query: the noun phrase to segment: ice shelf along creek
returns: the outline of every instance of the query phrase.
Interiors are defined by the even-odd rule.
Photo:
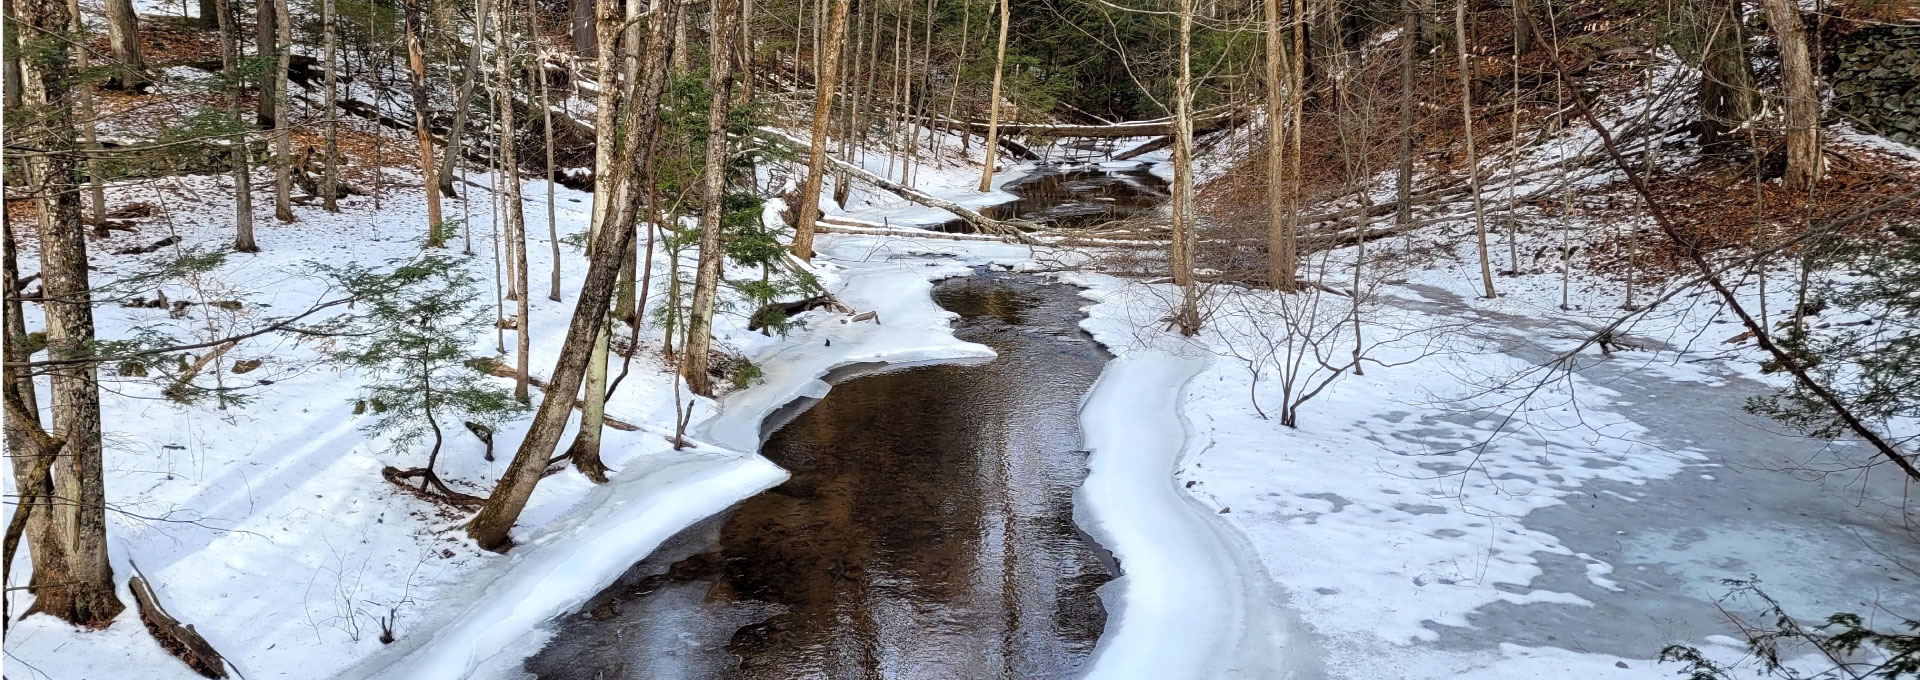
[[[993,348],[996,358],[943,363],[855,364],[824,378],[835,386],[823,399],[802,399],[767,417],[761,454],[792,473],[791,479],[677,535],[572,614],[556,621],[550,643],[523,666],[537,678],[1066,678],[1081,675],[1108,619],[1096,589],[1119,574],[1118,564],[1075,522],[1074,495],[1088,473],[1077,413],[1109,356],[1077,326],[1084,317],[1077,288],[1029,275],[985,271],[936,283],[933,301],[960,316],[954,336]],[[1048,167],[1006,188],[1022,200],[994,208],[993,214],[1067,223],[1123,216],[1155,204],[1165,191],[1144,163]]]

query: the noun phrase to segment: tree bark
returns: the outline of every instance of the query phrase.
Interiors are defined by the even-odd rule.
[[[244,132],[236,131],[228,140],[234,185],[235,240],[234,251],[251,253],[260,251],[254,235],[251,200],[250,154]],[[216,18],[219,23],[220,45],[223,70],[233,74],[238,67],[240,56],[239,23],[229,0],[217,0]],[[244,85],[237,78],[231,83],[226,102],[226,114],[236,126],[240,124],[241,102],[244,96]]]
[[[1396,213],[1396,225],[1404,225],[1412,222],[1411,201],[1413,163],[1414,85],[1418,43],[1419,18],[1417,0],[1402,0],[1402,22],[1400,78],[1400,99],[1399,103],[1400,125],[1397,154],[1396,195],[1398,202]]]
[[[339,182],[338,111],[337,107],[338,89],[337,74],[339,66],[337,55],[337,19],[334,0],[323,0],[322,7],[323,14],[324,54],[326,73],[324,77],[325,97],[324,107],[326,111],[324,172],[321,183],[323,208],[329,212],[340,212],[337,202]]]
[[[681,372],[691,392],[710,397],[713,392],[708,363],[714,300],[725,255],[722,238],[727,161],[726,122],[729,104],[731,81],[729,62],[722,49],[711,50],[710,81],[711,94],[705,155],[705,204],[700,226],[699,257],[691,302],[692,308]],[[727,45],[731,10],[727,0],[712,0],[712,45]],[[828,68],[839,68],[831,63]]]
[[[104,4],[108,26],[109,40],[115,63],[114,73],[107,86],[117,89],[135,89],[146,86],[146,66],[142,53],[138,25],[138,18],[131,0],[105,0]]]
[[[1763,0],[1780,54],[1785,115],[1787,127],[1785,188],[1796,191],[1809,191],[1824,174],[1819,128],[1820,105],[1817,76],[1814,72],[1804,27],[1797,4],[1792,0]]]
[[[271,53],[270,47],[278,43],[278,33],[274,0],[255,0],[256,29],[255,34],[255,52],[257,57],[264,57]],[[277,125],[274,116],[275,111],[273,103],[278,97],[274,89],[279,80],[273,73],[262,71],[259,75],[256,87],[259,96],[256,101],[257,124],[264,129],[271,130]]]
[[[834,76],[838,69],[816,70],[816,98],[812,123],[807,177],[800,196],[799,217],[791,249],[795,255],[809,262],[813,254],[814,225],[820,215],[819,200],[824,175],[831,107],[835,87]],[[823,63],[837,63],[844,43],[850,0],[834,0],[823,56]]]
[[[75,177],[75,133],[72,62],[66,37],[72,21],[64,0],[15,0],[13,18],[28,28],[21,40],[24,53],[46,57],[22,62],[23,99],[35,124],[27,133],[31,143],[50,153],[29,158],[28,177],[37,194],[47,346],[51,358],[70,358],[88,355],[94,336],[88,264]],[[79,362],[51,369],[53,434],[65,443],[53,466],[52,494],[61,500],[53,506],[54,533],[67,552],[66,572],[50,582],[38,583],[32,611],[45,612],[77,625],[96,628],[107,625],[125,607],[116,597],[107,550],[100,405],[96,365]]]
[[[1700,119],[1699,134],[1702,147],[1710,152],[1723,153],[1736,145],[1741,137],[1735,132],[1752,118],[1759,104],[1757,87],[1745,43],[1738,0],[1701,0],[1696,31],[1701,43],[1701,82],[1699,92]]]
[[[288,118],[288,75],[292,46],[292,29],[287,0],[272,0],[277,28],[277,66],[273,78],[275,82],[273,107],[276,124],[274,130],[275,176],[275,217],[283,223],[296,220],[291,207],[291,179],[292,165],[291,142],[291,122]]]
[[[618,259],[633,234],[633,229],[601,229],[590,242],[588,267],[576,308],[549,384],[548,397],[542,400],[525,439],[485,505],[468,526],[468,535],[484,548],[499,551],[511,547],[509,532],[533,492],[564,429],[573,405],[570,396],[577,393],[585,376],[591,345],[604,326],[617,275]],[[649,18],[647,36],[650,58],[647,78],[636,89],[633,105],[624,109],[626,130],[652,130],[658,121],[661,93],[665,78],[662,46],[666,24],[679,9],[679,2],[665,2],[664,11]],[[615,191],[613,224],[633,224],[638,206],[639,181],[628,168],[646,165],[643,139],[650,135],[632,134],[622,137],[617,170],[608,177],[621,179],[599,189]],[[617,15],[601,15],[601,26],[621,21]]]
[[[508,250],[514,261],[515,288],[520,292],[516,297],[516,366],[522,367],[515,378],[514,396],[523,402],[530,399],[526,368],[529,364],[531,325],[529,303],[530,298],[526,231],[521,180],[517,155],[517,128],[514,102],[511,95],[513,70],[509,58],[511,51],[509,22],[511,15],[504,6],[496,17],[496,67],[503,85],[498,139],[496,143],[501,155],[500,175],[505,191],[504,197]],[[457,150],[449,145],[448,156],[456,154]],[[482,37],[477,30],[476,42]]]
[[[1193,275],[1194,257],[1194,226],[1191,105],[1192,94],[1191,75],[1191,30],[1193,14],[1192,0],[1179,0],[1179,36],[1178,73],[1175,90],[1175,139],[1173,152],[1174,174],[1172,205],[1172,241],[1170,257],[1172,261],[1172,279],[1180,287],[1182,301],[1176,317],[1176,322],[1182,334],[1190,336],[1197,334],[1200,327],[1197,293]]]
[[[1490,264],[1484,208],[1482,201],[1473,130],[1471,70],[1468,54],[1466,24],[1467,0],[1460,0],[1456,5],[1455,29],[1462,98],[1461,102],[1466,150],[1466,165],[1475,218],[1479,261],[1483,284],[1483,297],[1490,299],[1496,297]]]
[[[999,120],[1001,85],[1004,71],[1006,46],[1009,27],[1009,0],[1000,0],[999,10],[1000,18],[994,75],[988,101],[990,110],[987,135],[984,147],[985,159],[978,191],[987,193],[991,188],[991,178],[995,171],[997,142],[999,131]]]
[[[457,196],[453,184],[454,167],[462,152],[462,137],[467,124],[469,104],[475,83],[480,79],[483,50],[486,43],[485,32],[490,20],[491,8],[488,0],[477,0],[475,7],[475,29],[472,42],[469,47],[463,78],[454,100],[452,125],[447,134],[445,148],[438,172],[441,194],[448,196]],[[500,95],[510,97],[507,92]],[[495,49],[505,49],[501,45]]]
[[[429,107],[423,39],[424,25],[424,12],[420,0],[403,0],[410,73],[410,92],[419,149],[419,159],[428,210],[428,229],[427,248],[445,248],[441,200],[436,173],[432,136],[429,124]]]
[[[549,301],[561,302],[561,256],[555,207],[556,166],[554,145],[555,141],[550,88],[545,60],[541,59],[529,66],[529,76],[537,80],[539,101],[542,112],[545,157],[546,213],[551,253],[551,267]],[[529,16],[538,16],[530,7]]]
[[[1267,108],[1268,202],[1268,283],[1274,289],[1287,292],[1297,290],[1296,269],[1297,242],[1292,232],[1286,195],[1286,128],[1287,98],[1294,94],[1287,85],[1286,45],[1282,35],[1281,0],[1265,0]]]
[[[52,510],[56,501],[52,481],[52,469],[63,443],[55,440],[40,426],[38,400],[32,374],[13,366],[31,359],[18,284],[20,277],[11,221],[0,220],[0,229],[4,229],[4,280],[0,282],[5,302],[5,342],[0,344],[7,365],[1,389],[5,389],[5,437],[19,501],[9,522],[1,581],[11,584],[11,567],[20,536],[24,535],[33,558],[28,590],[39,598],[59,594],[40,591],[39,585],[65,583],[71,569],[69,551],[57,530]]]

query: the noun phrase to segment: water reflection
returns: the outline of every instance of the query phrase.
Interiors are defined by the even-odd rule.
[[[1000,356],[982,364],[921,366],[872,374],[847,381],[769,438],[762,453],[795,474],[789,482],[745,502],[728,516],[689,530],[559,626],[555,640],[525,667],[539,678],[1063,678],[1075,675],[1103,629],[1106,615],[1093,591],[1111,578],[1105,555],[1073,522],[1072,497],[1085,474],[1076,410],[1107,357],[1077,329],[1082,302],[1073,288],[1025,277],[989,273],[942,282],[934,291],[940,305],[964,315],[955,335],[992,346]]]

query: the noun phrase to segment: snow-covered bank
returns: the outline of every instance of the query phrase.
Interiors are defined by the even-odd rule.
[[[1082,424],[1090,456],[1090,473],[1077,499],[1081,525],[1117,557],[1123,574],[1105,588],[1110,618],[1085,677],[1098,679],[1253,678],[1292,677],[1301,660],[1285,652],[1289,632],[1271,582],[1244,537],[1176,486],[1174,471],[1189,451],[1188,426],[1181,408],[1190,379],[1204,370],[1210,357],[1151,349],[1125,350],[1106,367],[1083,407]]]

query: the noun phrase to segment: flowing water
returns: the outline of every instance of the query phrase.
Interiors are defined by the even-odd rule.
[[[1087,473],[1077,418],[1081,400],[1108,357],[1078,326],[1084,302],[1075,288],[1030,276],[984,272],[938,284],[935,302],[961,315],[954,335],[992,347],[999,356],[986,362],[890,367],[861,366],[828,380],[837,384],[825,398],[769,419],[774,431],[761,453],[793,473],[793,479],[675,537],[581,609],[555,623],[553,641],[524,667],[539,679],[741,678],[1036,679],[1074,677],[1092,651],[1107,618],[1095,590],[1118,572],[1108,556],[1073,521],[1073,495]],[[1085,169],[1108,179],[1065,172],[1022,183],[1035,194],[1013,210],[1060,215],[1101,215],[1155,195],[1137,196],[1133,188],[1155,186],[1130,174]]]

